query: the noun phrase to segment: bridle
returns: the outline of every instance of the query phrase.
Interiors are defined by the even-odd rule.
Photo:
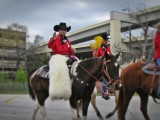
[[[113,79],[111,78],[109,73],[107,69],[105,68],[107,67],[106,63],[112,62],[109,60],[105,61],[104,61],[103,67],[102,70],[105,75],[109,80],[107,84],[107,85],[111,85],[115,80],[119,80],[120,78]],[[116,61],[117,63],[118,65],[118,61]]]

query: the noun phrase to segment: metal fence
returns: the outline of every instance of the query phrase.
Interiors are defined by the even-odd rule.
[[[27,83],[23,83],[9,82],[1,82],[0,85],[0,93],[24,93],[28,92],[28,88]]]

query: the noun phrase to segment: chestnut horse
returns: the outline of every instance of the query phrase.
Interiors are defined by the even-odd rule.
[[[74,68],[71,67],[70,75],[70,78],[72,82],[71,85],[71,95],[69,99],[70,104],[72,111],[72,118],[73,120],[77,120],[79,116],[77,115],[78,105],[77,107],[78,100],[81,100],[82,102],[82,110],[83,120],[86,120],[87,118],[88,105],[89,105],[91,99],[91,95],[95,86],[96,81],[99,80],[102,76],[102,70],[104,67],[106,62],[105,62],[107,59],[107,63],[109,64],[113,63],[110,61],[115,60],[112,58],[117,58],[116,56],[105,54],[106,55],[100,58],[92,58],[85,60],[81,61],[80,63],[76,62]],[[50,99],[55,99],[51,97],[50,96],[50,91],[49,93],[50,87],[49,89],[50,83],[49,79],[45,78],[43,78],[40,76],[36,74],[37,68],[30,73],[28,81],[29,93],[32,99],[37,101],[36,102],[36,103],[32,117],[32,120],[34,120],[36,119],[36,115],[39,109],[40,109],[43,120],[46,120],[47,118],[47,114],[45,108],[45,102],[48,97],[52,98]],[[99,119],[103,119],[101,115],[98,115]],[[67,58],[66,61],[64,62],[67,62]],[[65,75],[67,75],[66,72]]]
[[[142,67],[144,63],[145,62],[137,62],[127,67],[122,71],[121,78],[122,87],[120,90],[118,105],[118,120],[125,120],[125,115],[129,104],[131,99],[135,92],[137,92],[140,97],[140,101],[141,103],[140,108],[143,115],[145,119],[146,120],[150,120],[147,110],[148,98],[150,94],[153,98],[157,98],[159,99],[157,95],[158,85],[158,75],[155,76],[155,80],[153,77],[153,75],[151,75],[147,74],[142,71]],[[152,93],[150,93],[151,88],[153,88],[153,89]]]

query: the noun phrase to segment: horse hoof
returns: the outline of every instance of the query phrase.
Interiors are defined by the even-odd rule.
[[[110,118],[112,115],[111,113],[110,113],[106,115],[106,119]]]
[[[103,117],[100,117],[99,120],[104,120]]]

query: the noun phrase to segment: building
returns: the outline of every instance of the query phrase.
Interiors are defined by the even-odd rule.
[[[1,29],[0,27],[0,73],[9,73],[9,77],[13,79],[18,68],[23,67],[25,67],[25,56],[24,54],[26,50],[26,32],[16,31],[8,29]]]

